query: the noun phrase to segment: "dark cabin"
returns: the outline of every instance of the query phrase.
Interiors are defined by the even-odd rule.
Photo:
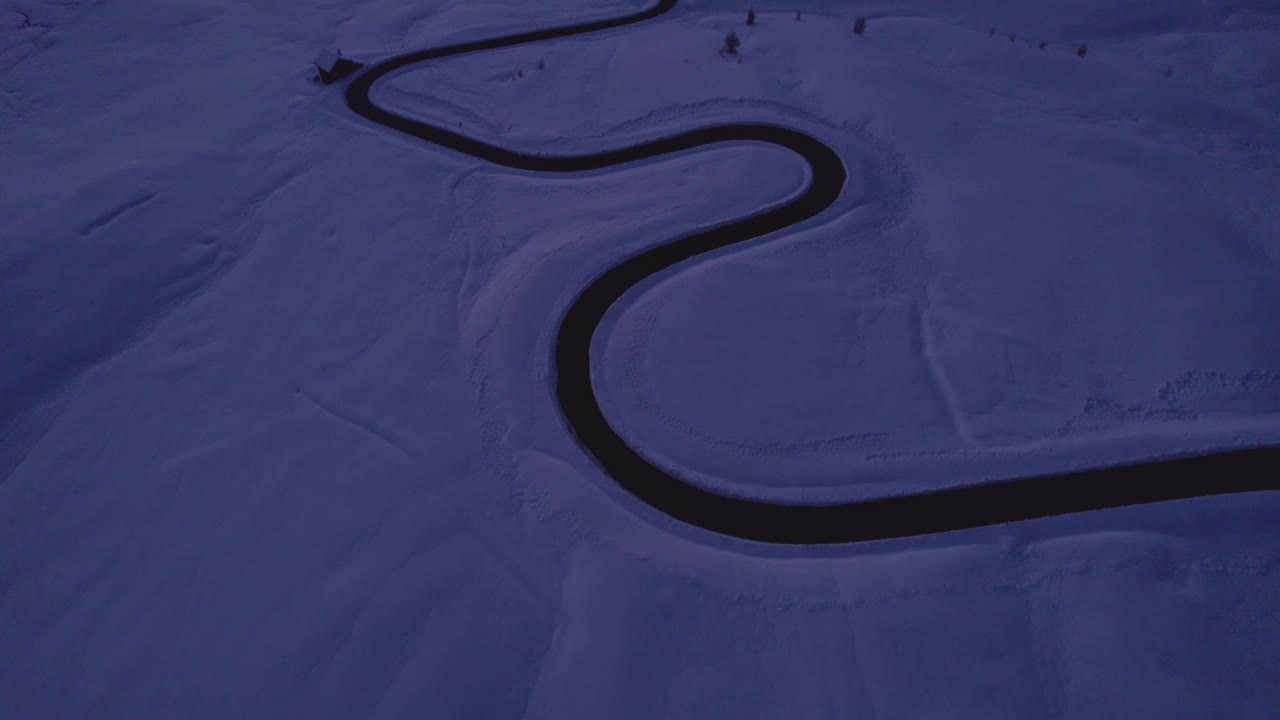
[[[319,79],[325,84],[330,84],[348,75],[362,67],[362,64],[341,56],[340,50],[326,51],[320,53],[314,62]]]

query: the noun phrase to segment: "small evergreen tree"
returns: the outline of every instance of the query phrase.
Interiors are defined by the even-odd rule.
[[[795,16],[795,20],[797,21],[801,21],[802,17],[801,11],[796,11]]]
[[[1047,41],[1046,41],[1041,40],[1039,44],[1039,49],[1043,50],[1046,49],[1047,45],[1048,45]]]
[[[749,8],[746,20],[746,25],[750,26],[754,25],[756,20],[756,14],[753,8]]]
[[[1081,58],[1084,58],[1087,53],[1087,44],[1082,44],[1077,50],[1076,54]]]
[[[741,41],[735,32],[730,31],[725,37],[722,52],[732,55],[737,55]]]
[[[860,17],[855,21],[854,28],[854,32],[860,35],[864,35],[866,30],[867,22],[865,17]]]

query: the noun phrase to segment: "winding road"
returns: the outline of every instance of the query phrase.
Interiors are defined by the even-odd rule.
[[[644,278],[703,253],[775,232],[819,215],[836,201],[846,184],[846,170],[841,158],[821,141],[796,130],[763,124],[727,124],[708,127],[609,152],[572,156],[540,156],[511,151],[389,111],[375,104],[369,94],[377,80],[408,66],[440,58],[601,31],[654,18],[675,8],[676,0],[660,0],[649,9],[613,19],[570,25],[407,53],[373,65],[352,80],[345,91],[348,107],[362,117],[394,130],[507,168],[554,173],[601,169],[718,143],[750,141],[783,147],[802,157],[812,170],[812,180],[805,192],[785,205],[713,229],[681,237],[631,257],[600,274],[578,295],[561,321],[555,343],[555,392],[565,420],[581,446],[613,480],[640,501],[682,522],[717,533],[758,542],[782,544],[836,544],[923,535],[1108,508],[1223,494],[1280,490],[1280,447],[1261,447],[1051,475],[1025,477],[865,501],[819,505],[787,505],[719,494],[694,485],[656,466],[619,436],[602,412],[591,381],[590,350],[593,336],[609,307]]]

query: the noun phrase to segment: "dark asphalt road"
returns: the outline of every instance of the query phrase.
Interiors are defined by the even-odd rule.
[[[657,17],[675,7],[677,0],[662,0],[648,10],[618,18],[523,33],[408,53],[370,66],[348,84],[346,99],[352,111],[383,126],[494,164],[531,171],[558,173],[600,169],[718,143],[752,141],[783,147],[802,157],[812,169],[812,184],[803,194],[785,205],[716,228],[675,239],[619,263],[594,279],[577,297],[560,323],[555,346],[555,391],[566,422],[581,446],[614,481],[641,501],[682,522],[722,534],[765,543],[790,544],[835,544],[922,535],[1108,508],[1216,495],[1280,490],[1280,447],[1265,447],[1060,474],[1018,478],[867,501],[826,505],[785,505],[723,495],[696,486],[653,465],[618,435],[601,411],[591,382],[590,351],[593,334],[610,306],[644,278],[703,253],[778,231],[822,213],[842,194],[847,174],[839,155],[816,138],[788,128],[756,124],[716,125],[605,153],[556,157],[524,154],[495,146],[382,109],[369,98],[375,81],[398,69],[430,60],[611,29]],[[1278,498],[1270,495],[1258,499],[1273,502]]]

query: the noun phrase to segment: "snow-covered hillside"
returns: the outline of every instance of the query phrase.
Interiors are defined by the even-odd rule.
[[[0,718],[555,717],[1267,717],[1275,711],[1280,642],[1280,510],[1274,493],[1119,509],[901,541],[807,550],[737,542],[676,524],[621,493],[576,447],[556,411],[548,370],[556,321],[586,280],[638,250],[786,201],[806,184],[805,167],[780,149],[723,146],[616,169],[554,178],[498,169],[356,119],[336,89],[312,83],[308,61],[325,45],[369,63],[394,52],[639,11],[638,0],[289,2],[0,0],[0,581]],[[839,204],[816,221],[654,278],[610,312],[596,350],[596,386],[609,417],[632,444],[705,486],[764,498],[855,498],[1280,439],[1280,42],[1280,9],[1261,3],[882,0],[860,4],[760,1],[752,28],[740,2],[684,0],[674,12],[633,27],[429,64],[386,79],[374,93],[387,106],[503,146],[551,154],[603,150],[715,122],[764,121],[801,128],[838,150],[851,172]],[[730,29],[742,36],[740,59],[716,52]]]

